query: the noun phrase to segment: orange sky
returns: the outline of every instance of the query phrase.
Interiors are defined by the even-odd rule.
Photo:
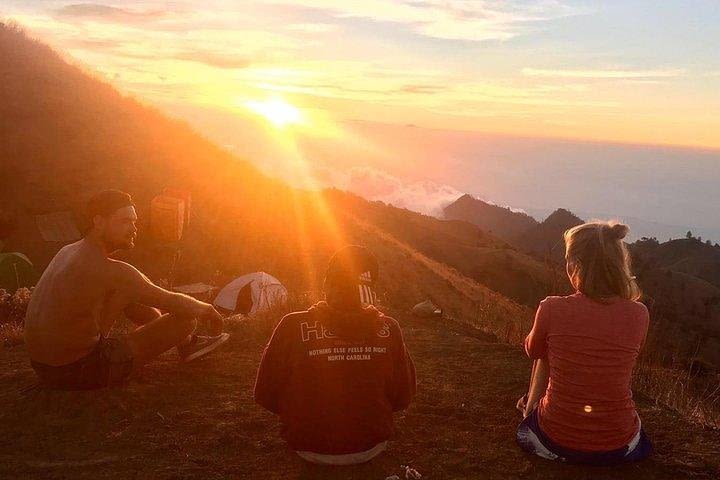
[[[180,103],[247,113],[249,105],[277,97],[297,107],[318,135],[344,120],[379,120],[395,124],[523,135],[720,148],[720,62],[714,48],[720,35],[720,14],[712,2],[698,2],[692,11],[677,2],[595,2],[535,0],[504,2],[413,2],[391,1],[338,2],[318,0],[252,2],[213,1],[201,2],[122,1],[86,3],[12,0],[4,2],[2,16],[18,21],[36,35],[125,90],[155,104]]]

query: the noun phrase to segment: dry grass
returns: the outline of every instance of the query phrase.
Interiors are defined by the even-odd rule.
[[[659,404],[667,407],[693,422],[709,428],[720,429],[720,374],[702,370],[696,365],[678,360],[684,357],[677,352],[670,355],[658,340],[657,332],[651,332],[637,365],[634,377],[634,388]]]
[[[692,422],[713,429],[720,429],[720,378],[705,378],[693,372],[689,369],[677,369],[660,366],[655,363],[642,358],[636,369],[634,379],[634,388],[657,403],[673,410]]]
[[[23,328],[21,324],[15,323],[7,323],[3,324],[0,324],[0,344],[10,347],[22,344],[24,343],[24,339]]]
[[[507,319],[513,319],[521,324],[530,324],[532,317],[532,311],[466,276],[451,266],[433,259],[417,250],[388,233],[370,224],[355,216],[351,216],[354,222],[368,234],[376,237],[391,246],[394,250],[402,252],[408,261],[412,262],[422,267],[444,281],[444,288],[425,292],[429,295],[435,297],[445,312],[448,312],[458,320],[472,325],[477,328],[495,333],[495,328],[507,323]],[[450,296],[446,294],[448,290],[452,290],[456,295]],[[430,286],[426,284],[425,288],[429,290]]]

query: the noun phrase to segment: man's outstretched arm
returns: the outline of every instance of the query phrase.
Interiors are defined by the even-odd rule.
[[[213,330],[220,334],[222,330],[222,318],[211,305],[184,294],[169,291],[154,284],[151,280],[130,264],[115,260],[110,260],[105,274],[109,283],[108,287],[119,292],[130,301],[158,308],[178,315],[196,317],[194,318],[205,317],[211,320]]]

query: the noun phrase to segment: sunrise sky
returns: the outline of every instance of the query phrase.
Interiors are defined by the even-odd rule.
[[[539,218],[561,206],[582,215],[624,218],[639,235],[678,236],[690,228],[719,241],[720,118],[720,1],[602,1],[522,0],[512,1],[370,0],[341,2],[328,0],[222,1],[114,1],[2,0],[0,18],[18,22],[32,35],[66,55],[68,60],[105,79],[124,92],[187,121],[213,141],[294,185],[331,185],[432,215],[465,192],[502,204],[522,208]]]
[[[520,1],[442,1],[438,0],[337,2],[332,0],[218,1],[121,1],[84,3],[64,1],[3,0],[2,16],[17,20],[29,30],[111,80],[122,89],[154,102],[170,101],[241,110],[250,102],[278,95],[300,108],[311,109],[334,120],[361,119],[439,128],[627,142],[720,147],[720,57],[716,51],[720,36],[720,4],[714,0],[685,2],[524,0]]]

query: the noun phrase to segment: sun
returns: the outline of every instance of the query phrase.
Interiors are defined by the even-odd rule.
[[[280,98],[273,98],[263,101],[250,100],[245,102],[245,106],[251,111],[263,117],[276,127],[281,128],[290,125],[302,123],[303,117],[301,111],[297,108],[284,100]]]

